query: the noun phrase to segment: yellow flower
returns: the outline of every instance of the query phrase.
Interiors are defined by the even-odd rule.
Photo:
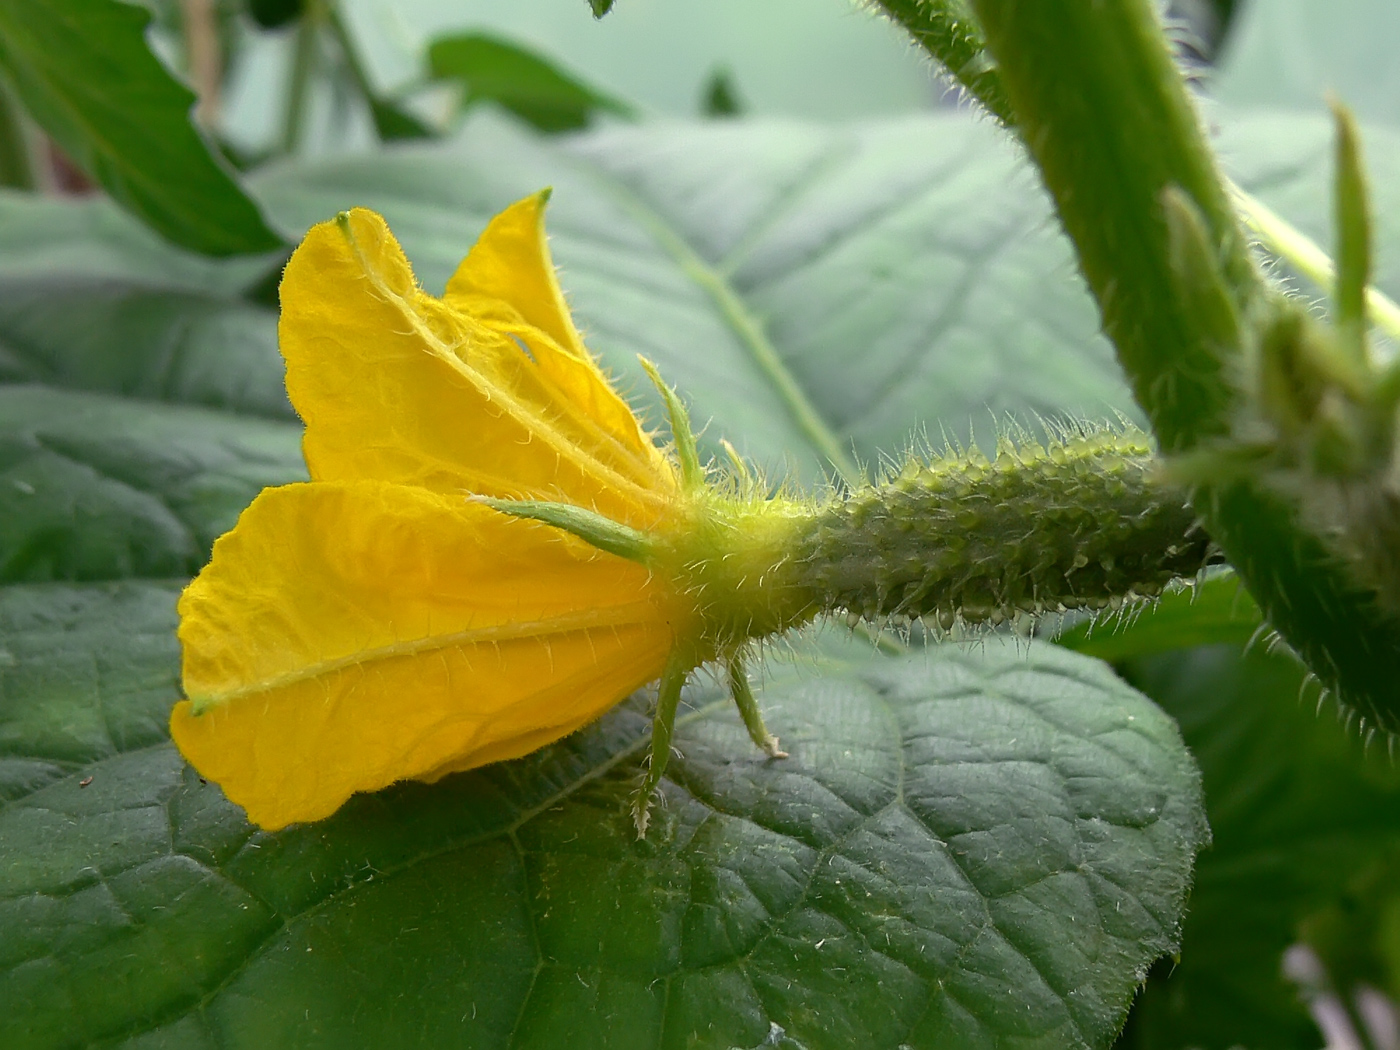
[[[1157,594],[1171,578],[1197,570],[1209,549],[1181,495],[1154,487],[1147,446],[1130,434],[1084,432],[1046,450],[1006,446],[993,464],[974,454],[911,463],[884,483],[826,501],[771,497],[735,455],[728,478],[701,467],[685,409],[645,361],[669,409],[673,442],[669,456],[656,447],[583,347],[564,304],[543,239],[543,193],[515,204],[493,220],[438,300],[422,292],[382,218],[360,209],[313,228],[286,267],[279,332],[291,398],[303,420],[310,482],[265,490],[251,504],[179,601],[185,695],[172,714],[171,735],[189,761],[265,829],[327,817],[352,795],[406,779],[425,780],[526,754],[583,726],[640,686],[659,678],[649,766],[633,812],[639,833],[646,832],[649,800],[666,766],[681,687],[697,665],[720,663],[751,738],[772,757],[783,755],[763,724],[743,667],[751,641],[780,633],[825,611],[998,623],[1025,610],[1104,605],[1125,594]],[[1050,519],[1050,541],[1033,526]]]
[[[571,506],[640,536],[683,532],[690,513],[683,483],[583,347],[557,285],[543,235],[543,194],[519,202],[494,219],[438,299],[423,292],[382,218],[361,208],[312,229],[285,269],[279,333],[291,399],[305,423],[304,450],[312,481],[264,490],[214,547],[212,561],[186,590],[179,604],[185,694],[171,716],[172,736],[186,758],[264,829],[327,817],[352,795],[405,779],[426,780],[528,753],[582,726],[665,670],[678,641],[695,635],[696,602],[649,568],[542,522],[508,514],[478,497]],[[690,646],[681,676],[712,653]]]

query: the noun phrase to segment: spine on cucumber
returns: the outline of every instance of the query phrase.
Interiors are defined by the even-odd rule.
[[[1182,491],[1158,481],[1147,439],[1137,432],[1101,431],[1075,434],[1048,445],[1004,441],[993,460],[975,452],[910,462],[897,476],[829,504],[813,516],[798,543],[790,571],[824,611],[844,611],[863,618],[922,617],[947,628],[958,622],[994,625],[1017,616],[1081,608],[1100,609],[1129,598],[1157,596],[1172,579],[1194,576],[1210,559],[1211,547]]]

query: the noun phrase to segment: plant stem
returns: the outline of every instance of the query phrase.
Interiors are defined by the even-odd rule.
[[[212,128],[218,123],[221,107],[222,58],[214,0],[180,0],[187,69],[198,99],[194,112],[195,121],[203,128]]]
[[[1243,311],[1265,290],[1230,201],[1149,0],[1069,0],[1049,5],[1038,0],[974,0],[1024,140],[1040,167],[1102,311],[1104,326],[1165,451],[1183,450],[1226,430],[1233,392],[1225,376],[1229,348],[1216,346],[1178,293],[1162,199],[1167,187],[1177,186],[1198,212],[1224,282]]]
[[[1400,617],[1392,609],[1397,597],[1381,593],[1376,565],[1388,564],[1395,546],[1392,501],[1381,477],[1316,474],[1307,462],[1281,460],[1230,471],[1224,458],[1236,420],[1272,419],[1266,397],[1246,377],[1264,361],[1301,361],[1331,333],[1305,328],[1311,321],[1259,276],[1184,87],[1174,66],[1150,0],[974,0],[1026,145],[1040,166],[1130,381],[1167,454],[1200,448],[1222,466],[1215,475],[1200,475],[1192,504],[1271,622],[1333,695],[1383,730],[1400,731]],[[1222,304],[1232,306],[1240,339],[1222,341]],[[1288,377],[1283,399],[1306,396],[1306,384]]]
[[[320,5],[313,0],[309,0],[297,25],[292,65],[285,103],[281,151],[285,154],[295,154],[301,142],[308,108],[310,83],[317,61],[318,38],[320,26]]]
[[[352,36],[337,6],[332,0],[326,8],[326,25],[339,46],[345,61],[347,70],[366,104],[372,106],[377,98],[377,94],[370,80]]]
[[[381,96],[375,88],[350,29],[337,4],[330,0],[325,0],[325,21],[343,56],[348,73],[369,113],[379,140],[385,142],[396,140],[430,138],[437,134],[433,128],[392,101]]]
[[[33,191],[36,187],[36,180],[22,111],[6,85],[0,80],[0,186]]]
[[[987,51],[981,30],[967,5],[967,0],[878,0],[879,5],[891,18],[903,25],[919,44],[940,62],[962,86],[1004,125],[1014,126],[1014,115],[994,63]]]

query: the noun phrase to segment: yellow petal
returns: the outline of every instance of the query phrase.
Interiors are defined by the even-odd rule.
[[[542,374],[549,376],[560,396],[581,406],[609,435],[641,459],[657,461],[656,470],[666,469],[656,448],[641,430],[627,403],[620,398],[584,346],[565,303],[545,237],[544,211],[549,195],[547,191],[520,200],[493,218],[447,285],[444,303],[527,345]]]
[[[260,825],[270,829],[329,816],[354,792],[376,790],[400,779],[426,779],[527,753],[591,720],[660,672],[677,627],[645,570],[537,523],[507,517],[466,499],[393,484],[364,481],[293,485],[264,491],[215,547],[213,560],[181,597],[180,608],[186,694],[172,714],[171,733],[184,755]]]
[[[676,481],[664,460],[644,438],[620,440],[616,406],[626,409],[601,383],[612,403],[594,389],[581,396],[576,382],[560,380],[561,369],[578,370],[581,362],[570,353],[556,353],[544,335],[527,339],[532,350],[552,359],[547,371],[511,335],[420,291],[401,249],[378,214],[358,209],[312,229],[289,262],[281,285],[282,315],[279,331],[291,399],[306,424],[304,448],[312,477],[318,480],[380,479],[447,492],[556,500],[580,505],[642,529],[657,524],[671,507]]]
[[[509,305],[524,323],[538,329],[565,350],[579,357],[587,356],[563,297],[545,238],[543,213],[550,193],[545,191],[520,200],[494,217],[448,283],[443,301],[455,306],[468,299],[497,300]]]

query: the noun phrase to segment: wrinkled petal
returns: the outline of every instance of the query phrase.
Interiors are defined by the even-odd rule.
[[[547,191],[523,199],[494,216],[446,286],[444,301],[460,309],[466,300],[495,301],[508,305],[522,322],[541,331],[565,351],[582,358],[587,356],[558,284],[544,233],[544,211],[549,195]]]
[[[279,331],[290,397],[306,425],[304,448],[311,476],[318,480],[380,479],[445,492],[467,491],[496,497],[558,500],[591,509],[638,528],[653,527],[666,514],[676,482],[664,458],[641,436],[629,412],[626,427],[619,423],[618,410],[627,411],[590,360],[526,321],[502,323],[506,310],[481,320],[421,291],[401,249],[378,214],[358,209],[311,230],[288,264],[281,287],[282,315]]]
[[[493,218],[447,285],[444,303],[525,344],[541,370],[553,382],[560,395],[581,406],[613,438],[642,459],[662,458],[652,442],[641,430],[629,406],[616,392],[585,348],[564,301],[545,236],[544,211],[549,193],[543,192],[517,202]],[[666,469],[659,461],[656,470]]]
[[[375,790],[401,779],[426,779],[527,753],[586,723],[659,674],[678,627],[642,566],[608,555],[547,526],[504,516],[466,498],[375,481],[300,484],[265,490],[214,548],[213,560],[181,597],[180,612],[186,694],[172,715],[172,735],[185,756],[265,829],[327,817],[354,792]]]

